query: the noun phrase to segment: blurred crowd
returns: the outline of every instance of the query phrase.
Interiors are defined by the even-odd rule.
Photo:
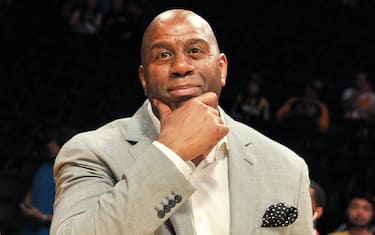
[[[356,25],[354,20],[365,23],[373,8],[371,1],[349,0],[336,1],[341,8],[337,16],[332,16],[331,5],[321,12],[323,19],[310,22],[309,17],[303,18],[305,24],[318,28],[319,35],[299,33],[298,25],[287,26],[293,30],[289,31],[276,23],[278,17],[294,21],[293,17],[284,15],[279,6],[265,10],[276,18],[267,20],[249,9],[248,15],[234,3],[225,10],[238,10],[236,20],[250,19],[241,25],[222,16],[223,2],[217,2],[215,10],[210,9],[210,3],[200,3],[195,1],[97,0],[56,0],[28,9],[33,3],[26,1],[0,0],[0,46],[1,53],[0,76],[0,101],[5,110],[1,115],[4,124],[1,128],[0,158],[2,174],[11,175],[13,179],[22,176],[28,179],[21,187],[18,200],[10,199],[1,194],[0,199],[6,202],[6,207],[0,203],[0,234],[20,234],[11,231],[12,226],[34,229],[39,225],[45,230],[52,216],[50,199],[37,199],[46,207],[36,210],[30,194],[40,182],[41,177],[50,183],[43,186],[46,191],[51,184],[43,175],[51,176],[51,158],[57,153],[45,154],[45,147],[58,149],[64,141],[52,144],[39,135],[51,126],[66,125],[82,130],[96,127],[108,120],[126,115],[144,99],[135,93],[139,85],[135,80],[138,61],[138,49],[141,34],[150,17],[163,8],[174,6],[194,8],[214,20],[225,51],[228,55],[230,68],[234,70],[223,92],[223,107],[236,118],[288,145],[306,159],[311,168],[312,178],[322,186],[313,192],[325,191],[316,204],[325,211],[313,212],[318,234],[373,234],[374,167],[375,163],[373,159],[375,108],[374,76],[372,62],[373,44],[370,37],[362,37],[357,35],[370,35],[373,27],[362,24]],[[324,1],[316,1],[316,5],[304,0],[305,5],[298,3],[294,9],[311,7],[312,14],[321,7]],[[9,201],[15,204],[22,217],[2,216],[9,208]],[[57,40],[47,38],[40,27],[55,20],[51,18],[35,18],[39,15],[50,17],[54,15],[59,24],[51,24],[46,35]],[[352,61],[346,62],[342,57],[351,51],[357,51]],[[320,63],[317,54],[325,56],[330,53],[338,56],[334,59],[329,58]],[[313,55],[309,60],[291,56],[302,52]],[[297,37],[302,40],[301,45],[290,48],[286,42],[295,43]],[[17,224],[2,222],[15,218],[20,220]],[[318,63],[318,69],[301,67]],[[302,73],[289,74],[292,69],[307,71]],[[283,30],[292,34],[288,38],[282,38]],[[343,37],[354,36],[350,40],[343,42]],[[247,35],[230,37],[241,32]],[[49,10],[48,3],[57,7]],[[272,38],[277,30],[279,38]],[[256,31],[254,24],[263,29]],[[34,27],[27,29],[26,22]],[[248,34],[240,27],[247,27]],[[312,47],[312,41],[320,46]],[[246,48],[252,53],[243,53]],[[267,50],[270,45],[276,47]],[[341,71],[335,73],[329,69]],[[290,7],[286,4],[284,11]],[[338,31],[329,34],[334,29]]]

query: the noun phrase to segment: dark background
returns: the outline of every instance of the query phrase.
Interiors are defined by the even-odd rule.
[[[366,71],[372,81],[374,75],[375,39],[374,15],[375,4],[370,1],[358,0],[355,6],[344,5],[340,0],[260,1],[174,1],[161,0],[143,2],[148,20],[161,10],[175,6],[189,8],[201,14],[212,24],[223,52],[227,54],[229,61],[229,75],[221,99],[221,106],[229,112],[236,95],[252,72],[260,73],[265,80],[264,93],[269,98],[273,114],[289,96],[301,93],[303,85],[306,81],[318,79],[324,83],[322,97],[328,106],[331,118],[331,127],[327,133],[320,133],[294,126],[279,125],[274,120],[247,124],[291,148],[307,161],[312,179],[322,185],[327,194],[326,210],[318,224],[321,234],[329,233],[343,222],[343,199],[350,190],[359,188],[374,191],[374,127],[372,123],[347,121],[341,118],[340,98],[342,90],[349,85],[356,71]],[[60,16],[62,1],[45,0],[33,1],[0,1],[0,183],[0,230],[4,235],[16,234],[23,221],[19,215],[18,204],[27,188],[37,167],[46,160],[45,135],[53,126],[70,126],[82,131],[96,128],[114,119],[131,115],[145,99],[137,75],[140,39],[127,41],[104,38],[100,35],[79,35],[71,32]]]

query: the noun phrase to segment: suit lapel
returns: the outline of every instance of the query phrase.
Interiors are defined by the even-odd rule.
[[[149,101],[145,101],[141,108],[140,107],[137,111],[129,121],[128,125],[127,125],[125,130],[123,133],[124,137],[127,141],[136,143],[144,139],[155,140],[158,134],[158,130],[156,130],[156,128],[153,124],[150,115],[148,114],[147,107],[147,102]]]
[[[157,138],[158,132],[152,122],[147,110],[147,100],[143,105],[134,115],[129,122],[123,134],[126,140],[135,144],[133,147],[129,149],[131,155],[135,158]],[[191,214],[189,213],[191,205],[189,200],[170,217],[170,221],[176,234],[194,234]]]
[[[230,234],[247,234],[257,226],[256,222],[253,217],[253,212],[256,208],[257,201],[253,200],[256,198],[256,157],[250,150],[253,144],[248,132],[243,132],[243,126],[240,126],[232,119],[225,114],[225,121],[230,128],[228,139],[229,144],[228,161],[228,172],[230,203]],[[146,102],[136,113],[130,121],[124,133],[125,139],[130,142],[141,142],[130,149],[131,155],[136,156],[135,152],[139,152],[150,144],[157,136],[158,132],[152,123],[151,119],[147,111]],[[188,201],[178,209],[169,219],[173,225],[176,234],[194,234],[191,215],[188,210],[191,205]]]
[[[241,133],[243,129],[243,126],[239,126],[230,118],[226,116],[226,122],[230,129],[228,137],[229,148],[228,157],[228,167],[229,171],[228,175],[229,179],[230,209],[230,234],[247,234],[255,228],[256,222],[253,217],[254,215],[253,211],[255,210],[257,201],[255,201],[256,195],[256,157],[250,150],[253,144],[249,136],[248,132]]]

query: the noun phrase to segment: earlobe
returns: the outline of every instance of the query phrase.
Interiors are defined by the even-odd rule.
[[[221,85],[224,87],[226,85],[227,69],[228,64],[227,63],[227,59],[225,55],[225,54],[222,53],[221,56],[219,63],[220,72],[221,78],[220,76],[221,81]]]
[[[223,88],[226,84],[226,75],[221,75],[221,81]]]

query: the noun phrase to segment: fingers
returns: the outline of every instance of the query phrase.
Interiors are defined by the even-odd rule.
[[[216,93],[212,92],[208,92],[206,93],[205,93],[197,97],[196,98],[202,102],[216,109],[218,102],[218,95],[217,97]]]

